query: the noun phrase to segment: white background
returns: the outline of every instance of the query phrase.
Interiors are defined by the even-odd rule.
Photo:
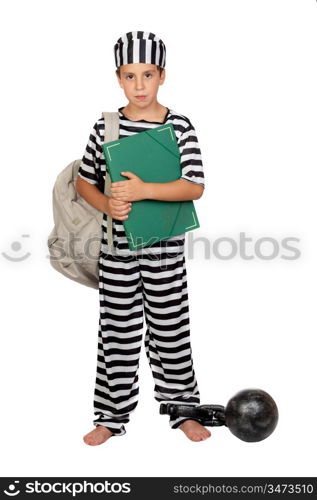
[[[116,3],[98,0],[46,1],[27,0],[2,4],[0,33],[2,50],[1,79],[1,283],[3,289],[1,323],[1,476],[316,476],[316,367],[316,91],[317,3],[313,0],[243,0],[132,2],[125,0]],[[205,259],[202,243],[197,240],[193,258],[187,258],[192,348],[202,404],[225,404],[234,393],[246,387],[260,387],[271,394],[279,406],[280,418],[275,432],[266,440],[255,444],[240,441],[224,428],[211,428],[212,437],[203,442],[190,442],[180,430],[170,430],[167,416],[159,416],[159,404],[153,399],[153,381],[143,347],[140,364],[140,397],[125,436],[112,438],[102,446],[89,447],[81,437],[93,428],[93,394],[96,364],[99,305],[98,292],[65,279],[50,267],[46,240],[53,226],[51,195],[56,176],[69,162],[82,157],[92,127],[103,111],[113,111],[128,103],[115,77],[113,46],[122,33],[134,30],[152,31],[162,38],[167,48],[166,79],[158,94],[159,102],[190,118],[197,132],[204,162],[206,190],[196,205],[201,227],[191,234],[193,238],[203,237],[212,245],[219,238],[232,238],[238,245],[240,232],[251,238],[247,253],[256,257],[247,261],[238,254],[232,259],[221,259],[213,252]],[[279,254],[273,260],[255,256],[255,242],[264,236],[276,239]],[[292,253],[282,248],[283,238],[298,238],[299,259],[287,260],[281,257]],[[270,256],[273,247],[264,244],[260,250]],[[20,257],[29,253],[27,259],[13,263],[8,257]],[[224,244],[220,250],[224,256],[231,248]]]

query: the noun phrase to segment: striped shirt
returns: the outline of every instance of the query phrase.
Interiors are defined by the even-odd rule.
[[[153,128],[163,124],[172,123],[177,140],[180,153],[181,177],[179,178],[204,186],[204,174],[200,148],[195,130],[192,124],[188,118],[168,108],[163,122],[158,122],[143,120],[130,120],[122,112],[123,107],[118,109],[119,119],[119,139]],[[106,171],[106,164],[103,153],[102,146],[104,142],[104,131],[105,125],[103,116],[94,124],[79,168],[78,175],[88,182],[97,186],[100,191],[104,192],[105,175],[109,175]],[[128,241],[125,234],[123,222],[113,218],[113,244],[117,253],[128,255],[147,253],[148,248],[150,252],[157,253],[175,251],[183,251],[185,240],[185,233],[154,243],[142,249],[142,248],[133,251],[128,248]],[[104,212],[103,221],[103,235],[101,251],[106,253],[107,239],[107,214]]]

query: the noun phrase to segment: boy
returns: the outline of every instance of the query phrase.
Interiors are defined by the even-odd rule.
[[[104,195],[104,176],[108,175],[101,145],[104,141],[104,119],[100,118],[93,127],[79,170],[76,189],[84,199],[103,212],[103,233],[99,263],[99,289],[100,307],[97,370],[94,398],[95,429],[84,436],[85,444],[99,445],[112,436],[124,435],[126,431],[124,426],[137,405],[139,392],[138,379],[139,358],[142,342],[143,318],[143,306],[147,328],[144,341],[147,356],[155,382],[154,395],[156,401],[192,404],[200,404],[200,396],[193,366],[190,342],[188,298],[184,250],[185,233],[167,239],[134,251],[129,250],[122,220],[127,219],[135,201],[146,199],[172,201],[200,199],[204,189],[204,177],[200,151],[195,131],[189,119],[160,104],[157,100],[158,87],[164,83],[166,52],[164,43],[153,33],[136,31],[130,32],[119,38],[114,48],[117,79],[129,103],[119,109],[119,139],[167,123],[173,123],[181,154],[182,177],[176,181],[165,183],[147,183],[129,171],[121,172],[128,180],[111,183],[111,197]],[[210,436],[210,432],[195,419],[170,417],[170,428],[180,428],[192,441],[201,441]],[[107,214],[113,218],[113,251],[109,252],[107,236]]]

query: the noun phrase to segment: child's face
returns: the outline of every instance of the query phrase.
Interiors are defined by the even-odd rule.
[[[142,109],[146,108],[150,103],[155,102],[159,86],[162,85],[165,79],[165,70],[163,70],[161,76],[156,66],[152,64],[138,63],[123,65],[120,68],[120,79],[118,76],[118,81],[126,96],[130,103]],[[142,98],[137,98],[137,96],[146,96]]]

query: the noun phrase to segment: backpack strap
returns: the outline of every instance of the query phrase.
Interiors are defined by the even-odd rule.
[[[102,112],[105,124],[104,135],[104,141],[109,142],[115,140],[119,138],[119,116],[118,112]],[[108,247],[111,251],[113,243],[113,222],[112,217],[107,214],[107,233]],[[111,191],[110,187],[111,183],[111,180],[109,172],[106,172],[105,179],[105,195],[111,196]]]

